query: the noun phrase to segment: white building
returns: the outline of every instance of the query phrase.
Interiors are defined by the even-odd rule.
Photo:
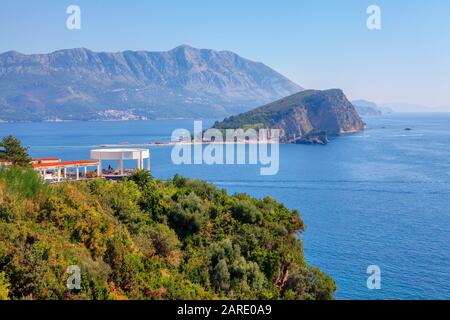
[[[134,169],[144,170],[144,162],[146,162],[146,167],[150,172],[150,151],[147,149],[97,149],[90,152],[91,159],[98,161],[98,165],[97,172],[102,176],[102,161],[117,161],[119,171],[120,175],[124,175],[124,161],[129,160],[134,160],[136,164]]]

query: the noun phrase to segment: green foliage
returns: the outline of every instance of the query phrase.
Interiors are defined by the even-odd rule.
[[[33,172],[26,169],[12,168],[0,172],[0,299],[218,299],[332,299],[336,288],[334,281],[318,269],[308,266],[304,260],[302,244],[297,235],[305,229],[297,211],[292,211],[270,197],[260,200],[242,194],[232,196],[203,181],[186,179],[178,176],[166,182],[154,179],[147,172],[140,172],[123,182],[108,182],[100,179],[88,182],[77,182],[46,186]],[[83,273],[81,290],[68,290],[66,268],[71,265],[78,265]]]
[[[227,263],[225,259],[221,259],[216,265],[213,270],[212,275],[213,284],[216,290],[223,291],[228,291],[230,287],[230,274],[229,272]]]
[[[171,208],[169,214],[169,220],[171,227],[175,229],[179,235],[183,238],[199,231],[206,223],[208,218],[204,203],[198,196],[191,192],[189,195],[181,195],[177,196],[176,201]]]
[[[127,180],[132,181],[138,186],[139,190],[144,190],[147,185],[152,179],[151,175],[150,174],[147,170],[136,170],[138,171],[134,172],[131,176],[127,177]]]
[[[243,200],[238,200],[232,207],[233,217],[237,220],[244,223],[255,223],[261,220],[262,216],[262,214],[260,210],[258,210],[254,204],[249,201]]]
[[[108,183],[102,180],[97,180],[91,184],[91,189],[93,193],[97,195],[104,210],[111,211],[112,214],[119,219],[119,221],[127,226],[131,233],[138,233],[141,228],[146,224],[148,217],[143,214],[138,204],[141,194],[134,181],[129,180],[121,183]]]
[[[318,268],[309,267],[305,269],[294,265],[290,272],[284,288],[287,299],[292,299],[311,300],[315,299],[320,300],[328,300],[333,299],[333,294],[336,289],[336,284],[331,278],[323,273]]]
[[[2,160],[10,162],[14,165],[22,167],[26,167],[30,166],[31,160],[28,154],[28,148],[22,147],[21,142],[17,139],[11,135],[4,137],[2,141],[0,141],[0,160]]]
[[[8,300],[9,290],[10,285],[7,278],[5,273],[4,272],[0,272],[0,300]]]
[[[164,224],[155,224],[150,227],[146,233],[146,237],[145,238],[149,240],[153,247],[157,252],[155,253],[165,257],[169,257],[173,252],[179,249],[181,244],[179,240],[175,231],[168,226]]]
[[[226,293],[231,289],[234,295],[238,296],[240,298],[245,298],[245,293],[254,292],[251,296],[255,296],[263,288],[264,282],[264,275],[260,272],[258,264],[254,262],[247,262],[245,258],[241,255],[241,251],[239,245],[233,245],[230,239],[226,239],[219,242],[211,244],[209,248],[209,253],[212,270],[211,269],[212,284],[218,291]]]
[[[4,182],[6,187],[8,191],[17,195],[22,198],[26,198],[28,199],[40,194],[44,194],[48,193],[49,189],[46,185],[42,183],[41,179],[38,174],[33,170],[29,168],[23,168],[14,166],[9,168],[0,168],[0,180]]]

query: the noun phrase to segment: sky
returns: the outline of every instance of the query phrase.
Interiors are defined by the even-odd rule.
[[[248,59],[262,62],[278,71],[303,87],[317,89],[342,88],[350,99],[364,99],[381,103],[398,103],[431,107],[450,106],[450,0],[421,1],[417,0],[180,0],[12,0],[1,0],[0,5],[0,52],[14,50],[24,53],[46,53],[65,48],[84,47],[96,51],[144,50],[155,51],[166,51],[184,43],[195,47],[232,51]],[[67,30],[66,23],[68,16],[66,10],[69,5],[78,5],[81,10],[81,30]],[[368,30],[366,23],[369,16],[366,11],[369,5],[377,5],[381,10],[381,30]]]

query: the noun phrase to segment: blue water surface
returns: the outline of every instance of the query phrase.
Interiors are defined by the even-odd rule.
[[[176,166],[171,162],[171,147],[151,147],[153,175],[160,178],[172,177],[176,173],[209,181],[231,193],[244,192],[257,197],[272,196],[293,209],[299,209],[308,229],[303,236],[305,254],[308,262],[319,267],[333,277],[338,284],[337,299],[450,299],[450,114],[394,114],[380,117],[366,118],[367,128],[365,132],[335,138],[326,146],[280,145],[280,170],[276,176],[260,176],[260,166],[248,165],[221,166],[195,165]],[[118,122],[83,122],[0,124],[0,135],[13,134],[22,140],[34,157],[60,157],[65,160],[88,159],[90,150],[101,144],[126,142],[133,143],[146,143],[154,141],[168,141],[173,130],[179,128],[193,129],[193,120],[168,120],[164,121]],[[366,285],[367,277],[366,270],[369,265],[378,265],[381,269],[381,290],[369,290]],[[213,121],[204,121],[204,127],[211,125]]]

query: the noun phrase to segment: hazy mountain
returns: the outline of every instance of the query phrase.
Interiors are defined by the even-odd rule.
[[[332,89],[323,91],[315,90],[306,90],[239,115],[230,117],[221,122],[216,122],[214,127],[220,129],[253,128],[265,128],[280,129],[282,133],[281,136],[283,142],[322,143],[327,143],[327,135],[336,135],[364,130],[364,124],[354,107],[348,100],[342,91],[338,89]]]
[[[377,116],[388,113],[392,113],[393,111],[392,109],[385,107],[381,107],[379,106],[375,103],[370,101],[364,100],[353,100],[352,103],[360,116]]]
[[[432,107],[420,105],[405,103],[383,103],[385,104],[380,105],[385,108],[388,108],[395,111],[396,112],[417,112],[421,113],[426,112],[424,113],[435,112],[450,112],[450,106],[446,106]]]
[[[115,53],[95,52],[82,48],[57,51],[49,54],[37,54],[27,55],[12,51],[0,54],[0,120],[71,120],[159,118],[192,117],[216,118],[247,110],[258,105],[266,103],[303,89],[266,65],[245,59],[232,52],[198,49],[187,46],[181,46],[166,52],[128,51]]]

